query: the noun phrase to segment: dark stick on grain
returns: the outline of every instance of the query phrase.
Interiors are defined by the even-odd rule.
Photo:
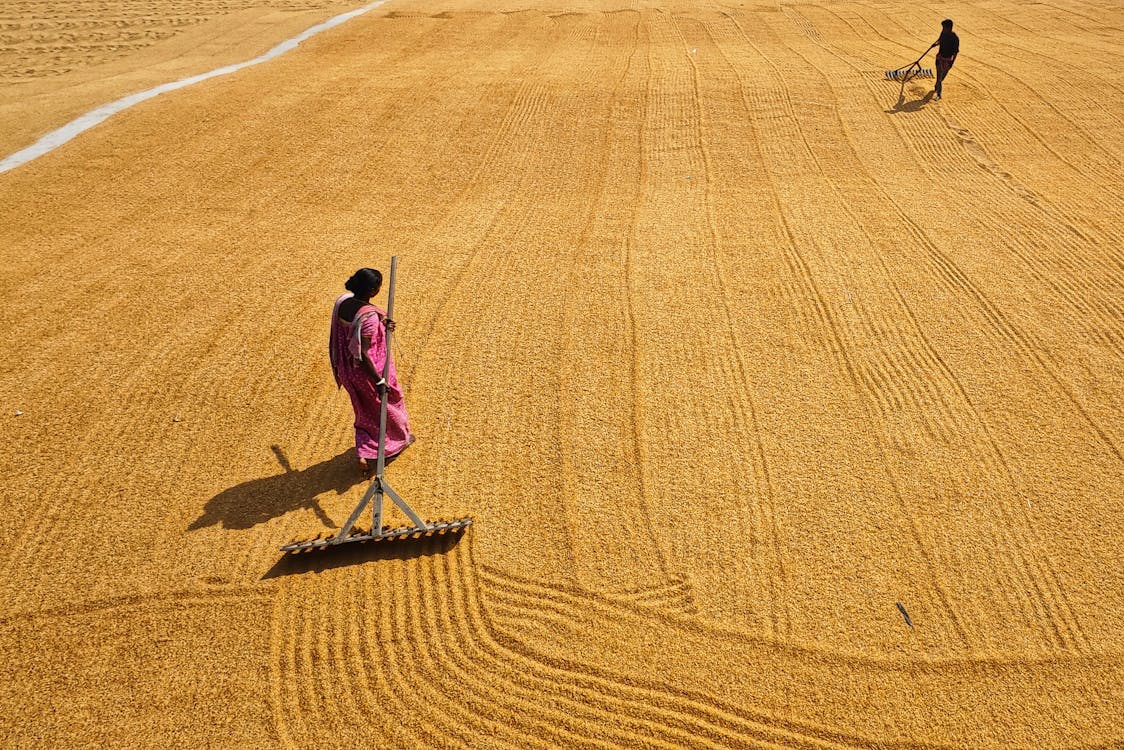
[[[904,607],[900,602],[896,602],[896,606],[901,613],[906,623],[911,629],[914,627],[910,617]]]

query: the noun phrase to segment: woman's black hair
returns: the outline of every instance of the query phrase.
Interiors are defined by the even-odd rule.
[[[345,283],[345,288],[354,294],[359,297],[367,297],[379,290],[381,286],[383,277],[380,271],[369,268],[361,268],[352,275]]]

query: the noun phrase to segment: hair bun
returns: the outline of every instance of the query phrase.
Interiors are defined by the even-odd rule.
[[[378,291],[381,286],[383,278],[381,272],[375,269],[367,268],[362,268],[357,271],[346,281],[344,285],[347,290],[360,297],[366,297]]]

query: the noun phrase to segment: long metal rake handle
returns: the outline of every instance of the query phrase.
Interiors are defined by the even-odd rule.
[[[387,394],[389,390],[388,378],[391,355],[391,342],[392,333],[388,328],[385,341],[386,349],[380,380],[387,385],[379,389],[380,405],[379,432],[375,476],[370,486],[334,539],[332,543],[337,544],[345,542],[353,526],[368,503],[372,502],[372,534],[377,535],[381,532],[382,514],[382,494],[390,488],[384,484],[386,423],[387,419]],[[393,320],[397,260],[397,256],[392,256],[388,293],[387,320]],[[424,527],[424,524],[410,508],[406,514],[419,526]],[[403,507],[404,503],[399,496],[391,491],[391,497],[399,507]]]
[[[379,394],[381,404],[376,473],[377,479],[382,480],[385,464],[385,439],[387,415],[387,394],[389,390],[389,384],[388,379],[391,354],[392,331],[387,326],[385,341],[386,351],[384,359],[384,366],[381,372],[382,387]],[[392,256],[391,263],[388,295],[387,320],[393,321],[395,294],[397,256]]]

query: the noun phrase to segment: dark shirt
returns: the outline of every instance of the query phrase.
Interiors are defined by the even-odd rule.
[[[943,57],[952,57],[958,54],[959,50],[959,38],[953,31],[942,31],[938,40],[939,47],[938,54]]]

